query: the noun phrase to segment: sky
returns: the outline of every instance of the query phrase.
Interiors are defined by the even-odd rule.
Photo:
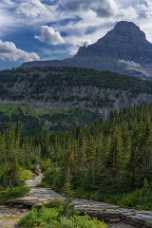
[[[81,46],[88,45],[96,42],[100,38],[104,36],[106,32],[113,28],[118,21],[125,20],[134,22],[142,28],[145,32],[148,40],[152,42],[152,0],[0,0],[0,69],[15,67],[24,62],[39,60],[63,59],[71,56],[75,54]]]

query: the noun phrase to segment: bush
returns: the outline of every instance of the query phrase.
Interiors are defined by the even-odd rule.
[[[43,208],[39,209],[34,209],[25,216],[19,223],[20,227],[25,228],[34,228],[38,227],[45,228],[49,227],[56,228],[71,228],[75,227],[80,228],[107,228],[106,224],[95,219],[92,219],[88,216],[84,216],[76,215],[68,216],[63,214],[61,208]]]
[[[145,185],[144,187],[140,189],[135,189],[137,190],[127,193],[107,194],[100,194],[96,200],[104,201],[104,202],[116,204],[122,207],[135,208],[141,210],[152,210],[152,186],[150,185]]]
[[[24,186],[17,186],[19,187],[8,188],[4,190],[1,190],[0,193],[0,204],[2,204],[10,200],[15,198],[22,197],[27,193],[28,193],[30,189],[28,187]]]
[[[129,193],[125,195],[120,199],[120,203],[118,203],[122,206],[134,208],[146,210],[152,210],[152,193],[151,188],[147,189],[143,188],[138,190],[137,190],[131,193]]]
[[[20,169],[19,172],[18,177],[20,181],[25,182],[27,180],[31,179],[33,175],[32,171],[30,170],[24,169]]]
[[[62,176],[63,170],[61,168],[57,167],[57,168],[52,165],[54,164],[51,164],[51,165],[48,169],[44,171],[44,178],[42,182],[42,185],[45,186],[52,186],[50,187],[54,188],[58,190],[62,190],[60,189],[62,188],[64,184],[64,180],[63,175]]]

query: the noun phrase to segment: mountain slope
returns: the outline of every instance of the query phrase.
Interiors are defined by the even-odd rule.
[[[152,44],[146,40],[146,37],[144,32],[140,30],[140,28],[133,23],[125,21],[122,21],[117,23],[113,30],[107,33],[103,38],[99,39],[96,43],[91,45],[87,47],[81,47],[78,52],[74,57],[70,59],[66,59],[62,61],[45,61],[28,63],[23,65],[25,67],[32,67],[39,66],[43,67],[48,66],[61,66],[89,68],[100,70],[108,70],[132,76],[147,77],[151,77],[152,73],[152,66],[151,62],[152,58]]]
[[[152,103],[152,82],[150,81],[138,79],[122,75],[120,75],[108,72],[99,72],[94,70],[73,68],[55,67],[45,68],[20,69],[0,72],[0,100],[15,102],[29,103],[51,107],[57,109],[78,109],[82,111],[87,111],[97,114],[101,117],[107,117],[111,110],[119,110],[123,108],[135,105],[140,105],[146,103]]]

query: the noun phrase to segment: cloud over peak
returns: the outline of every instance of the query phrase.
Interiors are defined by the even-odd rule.
[[[57,45],[58,44],[62,44],[64,43],[64,39],[62,38],[61,34],[52,27],[46,26],[41,26],[40,33],[41,34],[37,36],[36,34],[35,38],[37,39],[41,41],[41,42],[45,42],[49,44]]]

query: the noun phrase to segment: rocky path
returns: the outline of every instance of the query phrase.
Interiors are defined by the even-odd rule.
[[[138,211],[131,209],[125,209],[118,206],[113,205],[94,201],[90,200],[76,199],[73,202],[74,207],[81,212],[85,213],[97,218],[102,219],[109,223],[109,228],[133,228],[138,227],[145,228],[152,227],[152,212],[142,211]],[[24,197],[16,199],[10,202],[12,206],[11,208],[3,206],[0,207],[0,228],[11,228],[15,227],[20,218],[26,214],[27,210],[21,208],[26,208],[35,205],[42,205],[50,202],[56,200],[64,200],[64,198],[59,194],[48,188],[44,188],[38,187],[42,180],[43,176],[42,174],[37,175],[33,179],[26,182],[27,186],[31,187],[31,191]]]
[[[26,209],[12,208],[5,206],[0,206],[0,228],[12,228],[16,227],[16,226],[18,222],[27,212],[27,210]]]

